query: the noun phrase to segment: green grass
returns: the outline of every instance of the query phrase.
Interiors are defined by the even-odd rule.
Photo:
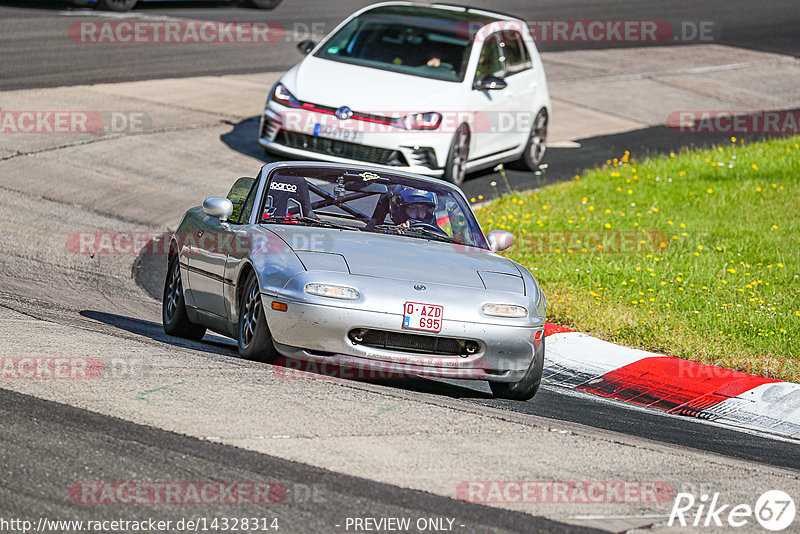
[[[747,144],[738,140],[710,149],[628,162],[627,153],[570,181],[529,192],[509,194],[479,206],[476,212],[484,228],[511,230],[518,242],[504,254],[530,268],[548,296],[548,320],[621,344],[785,380],[800,381],[800,136]]]

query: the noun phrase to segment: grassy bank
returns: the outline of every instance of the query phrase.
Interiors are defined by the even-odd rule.
[[[622,153],[602,168],[589,171],[569,182],[526,193],[509,194],[482,205],[476,212],[485,229],[507,229],[517,237],[516,245],[505,254],[531,268],[547,294],[549,320],[617,343],[772,377],[800,382],[800,136],[749,144],[734,139],[722,146],[632,162]]]

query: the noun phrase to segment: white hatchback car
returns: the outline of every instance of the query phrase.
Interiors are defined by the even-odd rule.
[[[333,30],[319,45],[307,40],[297,46],[307,57],[286,73],[272,89],[266,103],[259,131],[259,142],[266,150],[285,156],[320,159],[341,163],[360,162],[442,178],[460,185],[466,173],[520,158],[532,171],[538,168],[544,157],[551,106],[543,65],[526,24],[522,20],[498,13],[448,5],[423,5],[401,2],[374,4],[355,13]]]

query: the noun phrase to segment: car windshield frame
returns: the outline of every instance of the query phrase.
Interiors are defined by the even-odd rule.
[[[421,239],[486,250],[491,250],[486,237],[470,206],[461,192],[444,183],[389,172],[337,167],[276,167],[266,176],[254,222],[260,224],[312,226],[320,228],[349,229],[371,233]],[[394,223],[389,207],[392,196],[401,188],[409,188],[433,193],[436,198],[433,226],[423,224],[406,226]],[[288,191],[293,198],[278,199],[278,195]]]
[[[349,20],[319,46],[313,57],[332,61],[446,82],[461,83],[465,80],[473,47],[472,39],[458,36],[462,32],[470,33],[468,26],[459,26],[466,23],[444,18],[431,19],[415,12],[404,14],[374,10],[369,10]],[[443,52],[446,46],[462,46],[459,64],[448,63],[456,73],[454,77],[444,74],[453,72],[442,65],[435,67],[424,64],[412,66],[399,65],[391,62],[349,57],[329,52],[333,48],[340,49],[335,44],[346,39],[348,43],[353,44],[353,37],[358,35],[366,25],[377,23],[403,27],[408,33],[427,33],[425,38],[430,46],[430,36],[436,34],[439,50]],[[383,39],[389,38],[384,34]]]

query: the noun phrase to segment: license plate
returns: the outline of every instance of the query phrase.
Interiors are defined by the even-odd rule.
[[[440,332],[442,328],[443,306],[434,305],[414,302],[405,302],[404,309],[403,328],[415,330],[420,330],[434,332]]]
[[[359,132],[348,128],[339,128],[335,126],[316,123],[314,130],[314,136],[322,137],[339,140],[356,143],[360,143],[363,138],[363,132]]]

